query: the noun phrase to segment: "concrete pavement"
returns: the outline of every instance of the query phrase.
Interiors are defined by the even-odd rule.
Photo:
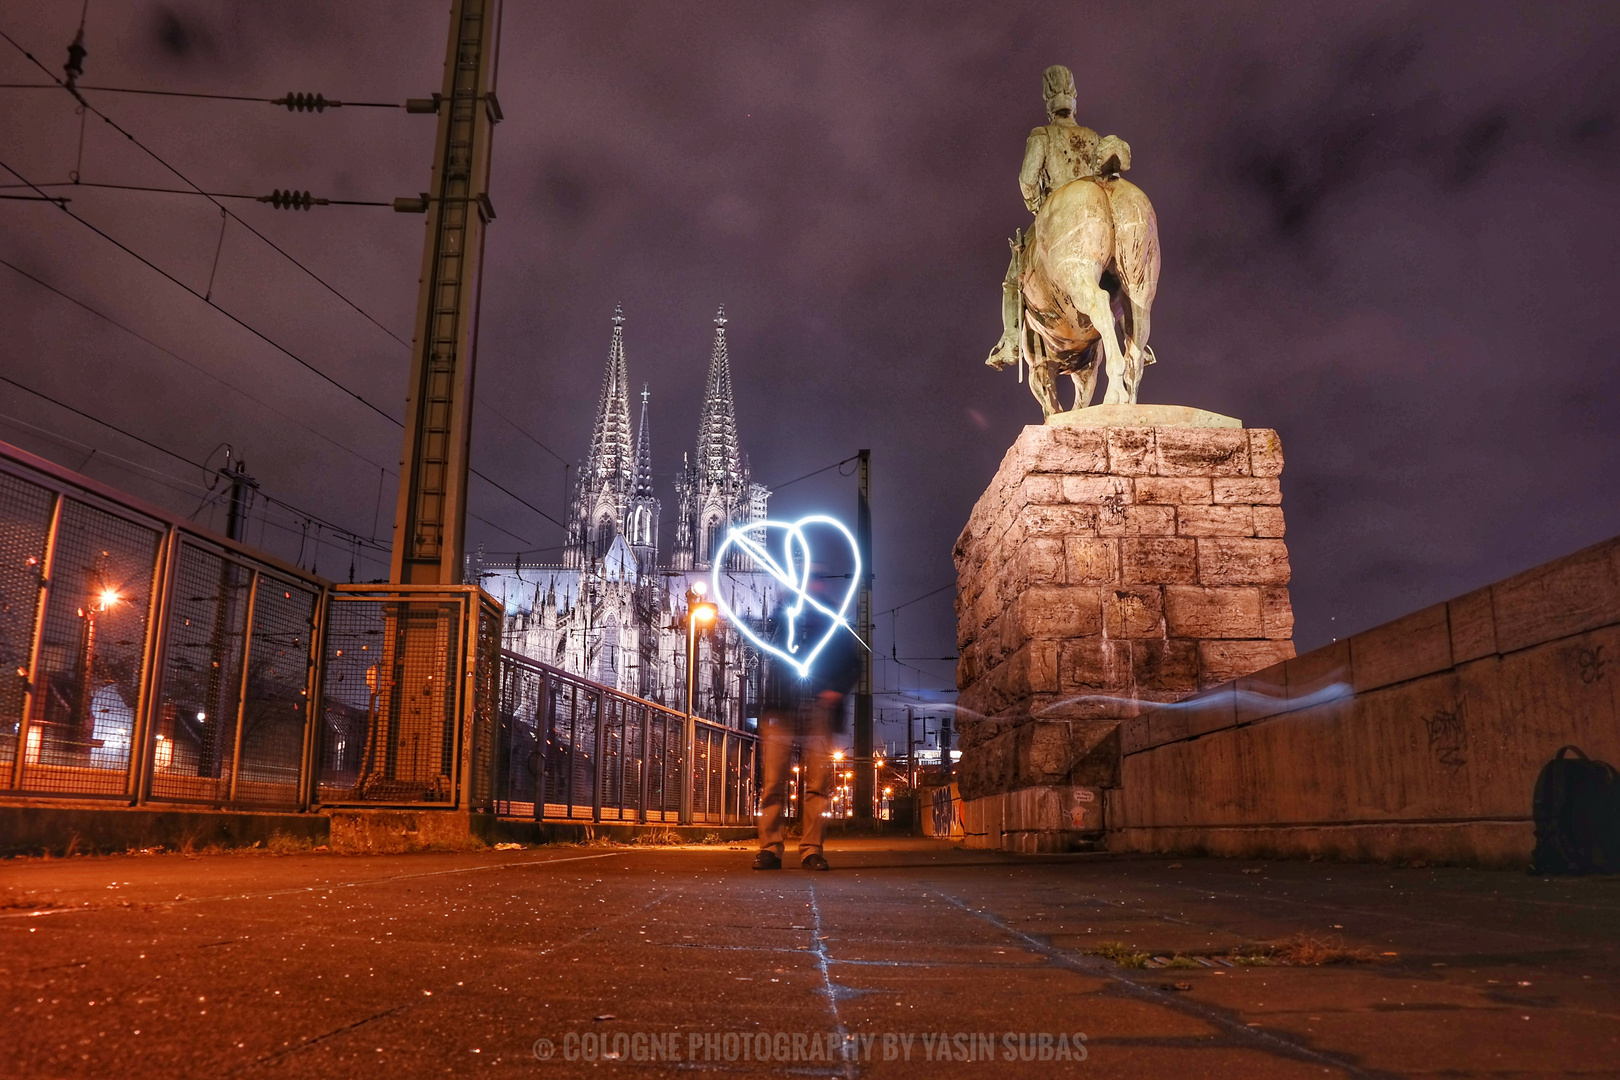
[[[285,855],[128,856],[0,863],[1,1075],[35,1077],[421,1077],[451,1075],[671,1075],[696,1069],[755,1075],[1396,1076],[1614,1075],[1620,1067],[1620,879],[1546,880],[1495,871],[1107,856],[1004,856],[919,840],[846,839],[829,850],[833,873],[752,872],[747,848],[558,847],[399,856]],[[1324,966],[1244,963],[1269,951],[1279,960],[1347,960]]]

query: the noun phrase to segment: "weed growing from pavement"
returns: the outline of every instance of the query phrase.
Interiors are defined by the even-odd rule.
[[[1130,946],[1120,942],[1109,941],[1100,943],[1091,950],[1094,954],[1114,961],[1118,966],[1128,968],[1144,968],[1150,958],[1150,953],[1133,950]]]

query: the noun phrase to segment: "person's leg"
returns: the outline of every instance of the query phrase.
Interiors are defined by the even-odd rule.
[[[788,725],[775,716],[766,716],[761,725],[762,747],[762,772],[761,809],[759,829],[759,850],[771,852],[780,857],[784,849],[785,825],[784,806],[793,748],[792,733]]]
[[[811,854],[818,854],[822,852],[826,818],[822,815],[829,810],[832,779],[830,756],[830,741],[825,724],[814,724],[803,740],[802,768],[804,779],[803,833],[799,847],[801,859]]]

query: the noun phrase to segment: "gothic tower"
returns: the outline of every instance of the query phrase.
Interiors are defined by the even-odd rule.
[[[577,480],[570,521],[567,563],[573,566],[588,566],[605,555],[615,537],[623,533],[635,481],[626,356],[624,348],[622,307],[616,306],[608,361],[588,458]]]
[[[642,406],[636,440],[634,475],[625,531],[638,564],[644,572],[649,572],[657,566],[660,501],[655,497],[652,476],[648,405],[650,393],[645,384],[641,393]]]
[[[768,489],[752,482],[738,436],[725,327],[727,322],[722,305],[714,321],[715,331],[695,451],[677,480],[679,510],[673,563],[676,569],[708,569],[712,554],[732,524],[764,518]]]

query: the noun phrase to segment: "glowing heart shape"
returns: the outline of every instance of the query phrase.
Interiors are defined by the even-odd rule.
[[[755,646],[794,667],[801,678],[807,677],[814,661],[841,628],[854,632],[845,615],[856,596],[861,578],[861,557],[855,537],[840,521],[824,515],[810,515],[793,522],[765,520],[732,527],[713,555],[712,582],[715,602],[724,616]],[[732,547],[738,548],[773,577],[785,591],[784,598],[792,596],[792,604],[785,604],[787,651],[760,639],[732,610],[723,595],[721,578],[725,556]],[[829,525],[846,539],[853,557],[854,572],[850,575],[850,586],[836,611],[817,600],[808,590],[812,559],[810,543],[803,530],[809,525]],[[797,642],[795,624],[808,606],[831,618],[831,624],[817,642]],[[773,528],[785,531],[780,561],[769,553],[763,535]],[[755,540],[749,533],[761,534],[761,539]]]

